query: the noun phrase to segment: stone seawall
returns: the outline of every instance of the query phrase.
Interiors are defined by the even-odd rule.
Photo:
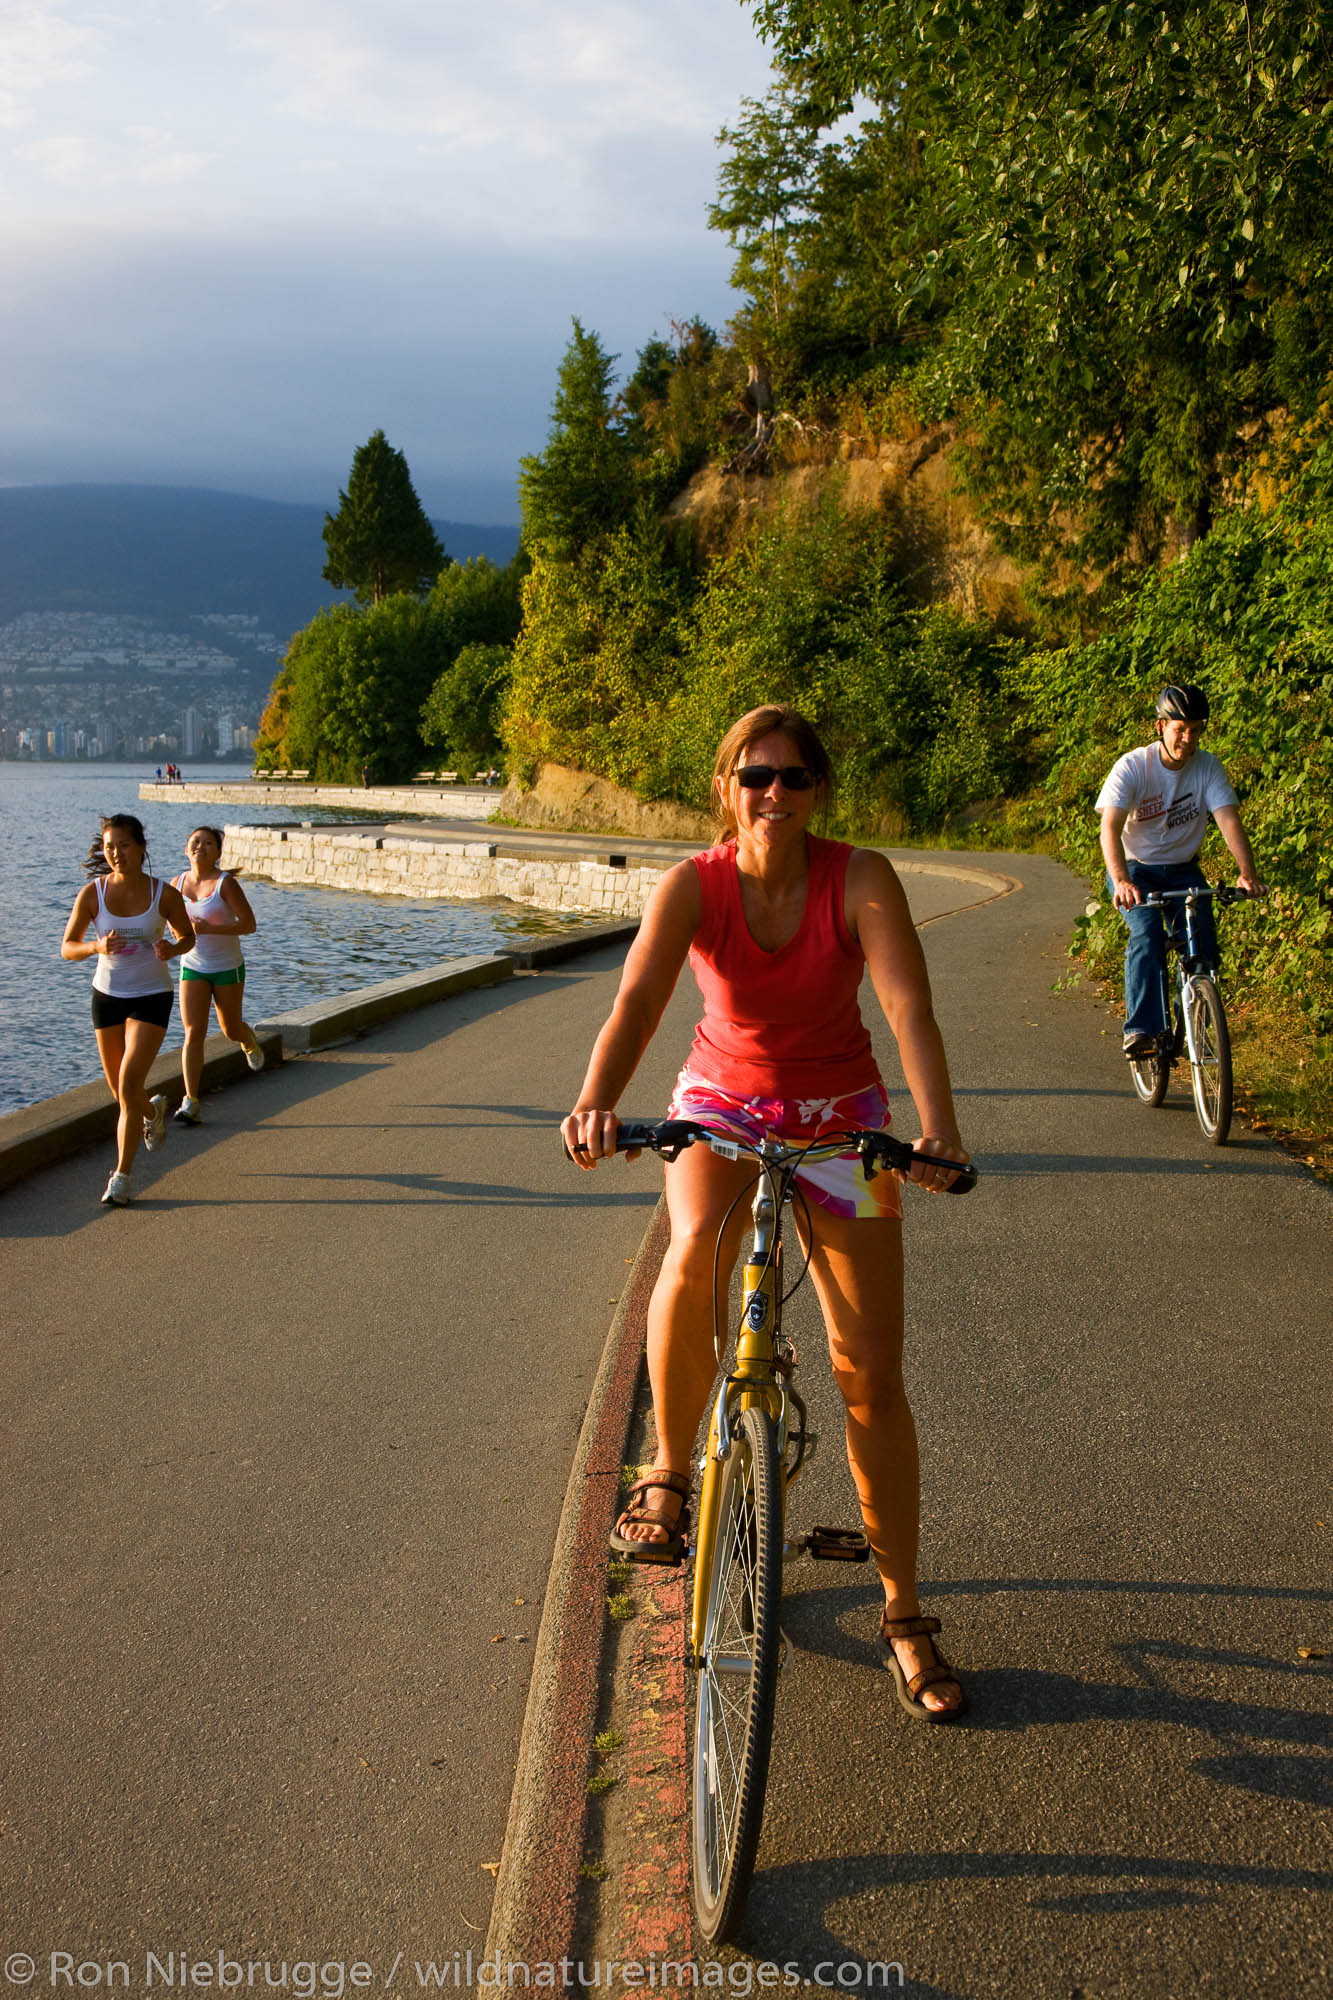
[[[411,786],[357,786],[295,782],[215,781],[189,780],[173,784],[141,782],[138,795],[142,802],[215,804],[228,808],[244,805],[280,805],[300,808],[314,805],[347,809],[388,816],[419,815],[441,818],[486,820],[500,805],[502,794],[494,789],[427,784]]]
[[[357,833],[349,829],[291,829],[228,825],[224,831],[227,862],[251,875],[281,884],[420,898],[445,897],[462,900],[502,897],[552,911],[629,918],[641,916],[647,896],[664,871],[664,865],[640,865],[568,856],[537,857],[503,851],[491,843]]]

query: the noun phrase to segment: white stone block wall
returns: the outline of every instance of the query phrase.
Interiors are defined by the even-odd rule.
[[[548,910],[632,919],[641,915],[647,896],[665,869],[652,865],[613,867],[591,860],[497,856],[486,843],[451,843],[357,834],[339,829],[294,830],[228,826],[225,830],[225,860],[250,875],[287,885],[326,887],[358,892],[470,900],[501,897]]]

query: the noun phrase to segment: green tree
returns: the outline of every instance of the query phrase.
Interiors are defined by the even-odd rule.
[[[787,65],[831,111],[860,92],[877,110],[862,139],[844,146],[838,174],[824,164],[791,213],[811,217],[787,259],[823,272],[825,296],[869,305],[867,278],[906,330],[948,305],[927,381],[938,406],[964,411],[980,426],[976,481],[994,522],[1023,554],[1062,547],[1081,528],[1084,555],[1102,563],[1151,554],[1170,515],[1187,541],[1207,527],[1251,433],[1278,399],[1307,408],[1327,367],[1333,336],[1333,160],[1327,140],[1333,94],[1333,25],[1303,0],[1167,0],[1149,9],[1134,0],[1033,0],[1026,7],[999,0],[768,0],[755,10]],[[891,186],[870,181],[849,245],[839,253],[829,226],[835,184],[891,131],[917,174],[916,199],[893,208]],[[878,250],[854,267],[857,241]]]
[[[452,655],[428,604],[399,592],[367,610],[341,604],[321,613],[295,637],[284,664],[291,686],[288,740],[292,759],[320,778],[353,779],[367,766],[378,780],[405,780],[420,764],[422,749],[419,720],[422,703]]]
[[[438,749],[465,774],[482,765],[488,766],[502,751],[499,730],[500,711],[512,672],[512,651],[508,645],[473,643],[463,646],[450,667],[437,679],[421,710],[421,730],[424,741]]]
[[[641,784],[650,795],[660,795],[669,747],[662,729],[662,703],[679,674],[678,627],[690,595],[690,581],[658,523],[642,516],[568,560],[540,549],[524,586],[524,625],[514,653],[513,673],[502,728],[511,768],[529,775],[543,759],[569,763],[625,784]]]
[[[572,338],[561,362],[546,451],[522,459],[519,482],[526,544],[563,559],[621,525],[634,507],[632,450],[614,393],[614,357],[606,354],[596,334],[586,331],[575,318]]]
[[[426,590],[448,559],[415,493],[404,455],[389,445],[382,430],[378,430],[355,452],[347,489],[341,492],[337,515],[326,514],[323,534],[328,557],[322,576],[335,587],[353,590],[359,604],[378,605],[395,591],[418,595]]]
[[[271,686],[254,744],[254,761],[257,769],[286,768],[291,764],[288,746],[291,688],[291,674],[285,664],[279,671]]]

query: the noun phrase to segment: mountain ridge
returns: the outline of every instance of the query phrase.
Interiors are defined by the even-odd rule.
[[[326,605],[346,599],[322,579],[324,507],[314,503],[275,501],[198,486],[70,483],[0,488],[0,625],[26,612],[87,611],[175,619],[218,611],[253,615],[282,642]],[[480,555],[506,563],[517,549],[519,530],[502,524],[468,524],[433,519],[432,525],[454,561]]]

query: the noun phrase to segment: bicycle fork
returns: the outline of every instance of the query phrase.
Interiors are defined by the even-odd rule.
[[[1212,977],[1210,970],[1206,966],[1187,974],[1182,971],[1179,981],[1178,990],[1186,1053],[1192,1071],[1197,1072],[1206,1067],[1196,1040],[1195,1029],[1194,989],[1196,979]]]
[[[750,1259],[743,1268],[741,1313],[734,1371],[723,1378],[714,1403],[704,1455],[695,1545],[690,1657],[696,1667],[702,1660],[709,1580],[712,1570],[723,1469],[732,1449],[731,1425],[734,1412],[757,1403],[767,1408],[776,1428],[779,1465],[785,1465],[790,1401],[798,1404],[803,1456],[808,1456],[804,1406],[788,1391],[780,1373],[778,1345],[781,1305],[781,1241],[778,1229],[778,1199],[770,1168],[765,1164],[752,1206],[753,1240]],[[785,1507],[785,1477],[781,1489]]]

